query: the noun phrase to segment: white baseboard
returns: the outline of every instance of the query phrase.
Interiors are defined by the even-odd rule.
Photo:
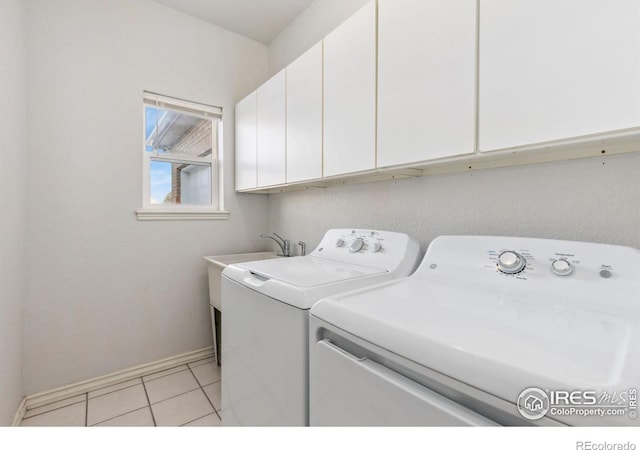
[[[20,425],[25,415],[27,410],[26,403],[27,398],[23,397],[20,403],[17,411],[15,415],[12,423],[11,426],[15,427]]]
[[[122,382],[148,375],[152,373],[214,356],[213,346],[202,349],[178,355],[109,374],[39,393],[27,396],[21,403],[14,419],[13,425],[19,425],[27,410],[94,390]]]

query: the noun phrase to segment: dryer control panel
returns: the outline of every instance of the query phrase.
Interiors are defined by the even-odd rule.
[[[566,306],[575,301],[579,305],[591,304],[598,310],[604,310],[616,304],[624,310],[637,311],[640,300],[640,250],[636,248],[604,244],[531,238],[487,236],[440,236],[432,241],[420,266],[415,273],[415,277],[424,277],[435,282],[441,281],[461,287],[469,287],[494,293],[502,298],[534,299],[538,302],[552,302]]]
[[[413,265],[412,271],[418,265],[421,255],[419,242],[404,233],[366,229],[333,229],[328,230],[320,243],[310,255],[316,257],[383,269],[391,272],[408,265]]]
[[[611,255],[611,249],[605,252],[601,251],[606,247],[617,247],[600,244],[594,244],[551,241],[540,240],[540,242],[529,243],[528,247],[507,247],[489,248],[485,250],[489,261],[484,267],[505,275],[511,275],[519,279],[526,280],[537,272],[541,272],[541,275],[552,277],[568,277],[584,275],[583,269],[584,265],[583,260],[588,261],[587,266],[591,277],[598,276],[605,279],[612,278],[615,274],[615,267],[621,266],[613,261],[619,259]],[[600,254],[593,254],[594,250],[598,253],[598,245]],[[584,248],[585,245],[597,247]]]

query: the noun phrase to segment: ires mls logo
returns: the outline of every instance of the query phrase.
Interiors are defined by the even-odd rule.
[[[517,409],[522,416],[530,420],[538,420],[545,416],[549,410],[551,403],[547,394],[542,389],[531,387],[533,388],[528,388],[521,392],[517,400]]]
[[[520,394],[515,405],[522,416],[530,420],[538,420],[546,415],[553,416],[600,416],[598,417],[627,415],[631,419],[635,419],[637,415],[637,388],[631,388],[626,391],[598,392],[591,390],[544,390],[534,387],[523,390]]]

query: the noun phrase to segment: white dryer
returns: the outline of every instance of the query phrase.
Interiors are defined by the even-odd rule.
[[[419,243],[405,234],[373,230],[335,229],[327,232],[315,250],[307,256],[275,259],[230,265],[223,271],[222,286],[222,302],[224,310],[222,326],[222,425],[263,426],[271,425],[292,426],[308,426],[308,311],[315,302],[324,297],[410,275],[419,263],[421,255]]]
[[[507,237],[445,236],[434,239],[417,271],[408,278],[323,299],[310,310],[310,425],[639,425],[637,395],[640,384],[640,251],[634,248],[577,242]]]

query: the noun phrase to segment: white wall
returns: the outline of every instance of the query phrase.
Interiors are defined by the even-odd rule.
[[[266,47],[148,0],[32,0],[28,9],[28,89],[29,148],[28,229],[28,297],[25,309],[25,389],[30,394],[211,345],[205,255],[268,249],[268,244],[256,235],[267,230],[268,200],[261,196],[233,194],[233,109],[236,102],[257,87],[267,77],[268,55]],[[232,215],[229,221],[137,222],[134,212],[142,203],[142,94],[145,90],[224,107],[224,130],[226,206]]]
[[[25,294],[25,244],[26,178],[25,99],[25,54],[24,50],[25,8],[22,0],[0,0],[0,144],[0,221],[0,426],[10,425],[23,395],[22,373],[23,363],[22,329],[23,317],[23,302]]]
[[[407,232],[421,241],[424,247],[435,237],[442,234],[476,234],[513,235],[613,243],[640,247],[640,184],[637,177],[640,172],[640,154],[633,154],[463,173],[432,176],[409,180],[382,182],[271,195],[269,228],[295,241],[305,239],[311,248],[316,245],[326,229],[338,227],[356,227],[384,229]],[[276,38],[270,47],[270,72],[287,65],[350,15],[338,1],[315,0],[303,14]],[[504,180],[517,180],[508,185]],[[362,2],[352,1],[351,7]]]
[[[446,234],[478,234],[524,236],[610,243],[640,247],[640,184],[637,177],[640,172],[640,153],[507,168],[492,169],[463,173],[429,176],[405,180],[371,183],[271,195],[270,206],[270,228],[296,241],[305,239],[311,248],[317,244],[326,229],[340,227],[370,228],[406,232],[420,240],[424,248],[436,236]],[[505,178],[519,181],[505,190]]]

